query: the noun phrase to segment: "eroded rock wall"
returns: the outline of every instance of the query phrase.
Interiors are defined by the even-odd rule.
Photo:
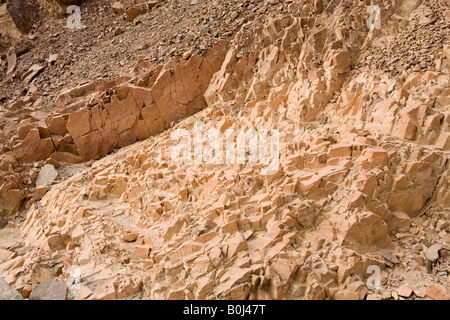
[[[393,240],[410,232],[434,243],[437,238],[414,223],[415,218],[431,211],[441,221],[448,220],[449,196],[449,164],[448,45],[437,42],[422,49],[435,52],[434,60],[415,63],[392,76],[389,66],[371,66],[371,55],[382,54],[396,67],[396,55],[377,52],[378,45],[401,36],[400,28],[411,26],[430,31],[437,23],[444,38],[448,36],[448,21],[436,1],[381,1],[383,29],[369,31],[364,18],[367,6],[357,1],[292,1],[293,15],[267,21],[257,20],[247,23],[233,38],[229,45],[213,49],[205,58],[195,57],[157,70],[144,86],[124,84],[118,86],[109,103],[75,111],[63,120],[81,158],[85,160],[104,156],[113,146],[125,146],[116,153],[104,157],[82,172],[54,187],[30,208],[22,230],[26,244],[38,247],[0,266],[0,272],[13,287],[27,296],[35,284],[52,277],[53,268],[45,262],[56,259],[60,279],[68,280],[77,269],[82,283],[70,293],[77,299],[119,299],[131,297],[165,299],[363,299],[367,293],[368,266],[384,267],[397,263],[402,249]],[[221,165],[176,162],[170,151],[176,144],[171,135],[179,128],[192,133],[198,121],[202,122],[204,131],[213,128],[220,130],[275,129],[280,132],[280,164],[277,171],[263,176],[260,165],[241,164]],[[431,9],[434,19],[423,22],[416,13]],[[153,133],[153,128],[168,130],[152,138],[128,145]],[[450,239],[445,227],[438,240],[444,246]],[[188,117],[173,126],[167,124]],[[208,56],[221,58],[208,62]]]

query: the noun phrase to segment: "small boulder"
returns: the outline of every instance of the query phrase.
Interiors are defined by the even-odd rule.
[[[407,285],[402,285],[401,287],[397,288],[397,292],[399,296],[406,298],[409,298],[411,295],[413,291],[411,287]]]
[[[430,246],[427,251],[426,250],[425,256],[427,260],[433,263],[437,261],[439,257],[439,252],[442,248],[442,245],[440,244],[435,244],[431,246]]]
[[[42,283],[37,285],[32,291],[30,296],[30,300],[66,300],[67,294],[67,285],[61,282],[56,279],[54,279]]]
[[[439,284],[433,283],[428,288],[425,295],[435,300],[449,300],[450,298],[445,287]]]
[[[36,185],[36,187],[45,186],[50,186],[56,178],[58,175],[58,173],[53,165],[49,164],[46,164],[41,170],[37,178]]]
[[[0,300],[24,300],[23,296],[17,291],[9,286],[7,282],[1,278],[0,279]]]

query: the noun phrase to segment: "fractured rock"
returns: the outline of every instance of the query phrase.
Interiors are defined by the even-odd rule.
[[[189,31],[162,39],[155,49],[140,43],[136,45],[145,55],[124,78],[91,81],[61,92],[53,105],[57,113],[47,116],[44,127],[39,116],[48,97],[38,87],[51,89],[59,83],[42,84],[69,61],[61,53],[56,63],[45,63],[47,69],[37,78],[42,61],[29,61],[24,70],[22,57],[10,55],[11,80],[35,81],[24,98],[4,107],[5,118],[14,117],[16,121],[0,122],[2,149],[14,158],[0,160],[0,213],[15,213],[25,196],[28,211],[21,227],[26,247],[18,249],[2,248],[0,274],[26,297],[56,273],[62,282],[69,277],[74,297],[86,299],[364,299],[369,291],[364,281],[369,266],[392,267],[392,272],[382,271],[382,284],[389,288],[370,294],[367,299],[414,299],[409,286],[398,287],[396,272],[421,273],[423,264],[421,250],[432,264],[445,260],[447,254],[424,253],[430,241],[448,242],[446,209],[450,201],[447,143],[450,122],[448,112],[448,47],[442,48],[442,17],[431,1],[422,1],[418,10],[400,2],[381,2],[386,31],[370,32],[361,17],[368,4],[363,2],[323,5],[321,1],[263,1],[257,5],[248,3],[215,18],[212,10],[193,19],[197,35]],[[111,49],[128,57],[127,39],[119,31],[134,31],[138,22],[151,24],[177,8],[207,10],[213,5],[207,1],[122,1],[112,6],[136,22],[107,28],[96,39],[111,41]],[[182,142],[172,138],[181,132],[190,143],[182,152],[194,151],[193,161],[176,161],[171,151]],[[227,138],[226,162],[209,163],[211,154],[203,149]],[[276,154],[278,168],[269,174],[260,170],[267,165],[254,159],[264,154],[264,147]],[[71,177],[48,190],[58,172],[40,166],[90,161],[76,166],[63,165],[59,174]],[[402,37],[412,37],[410,44],[421,56],[410,57],[392,44],[403,41]],[[222,137],[192,141],[201,120],[204,131],[215,130]],[[257,151],[253,139],[224,136],[231,132],[252,132],[253,128],[258,135]],[[233,28],[225,42],[215,23],[226,24]],[[442,288],[430,286],[428,298],[446,297]],[[216,46],[196,46],[214,33]],[[444,283],[446,274],[427,274],[436,283]],[[421,15],[425,7],[437,17],[435,22]],[[75,43],[74,54],[81,58],[86,50]],[[76,266],[77,276],[65,274],[68,265]],[[276,148],[262,135],[266,130],[277,143]],[[134,9],[145,8],[148,16],[138,18]],[[171,26],[161,25],[154,29],[156,36]],[[164,54],[176,57],[161,65]],[[173,25],[182,24],[185,17],[181,14]],[[35,110],[32,115],[19,113],[29,108]],[[32,194],[35,178],[39,184]],[[85,171],[71,175],[81,167]],[[238,1],[223,2],[234,6]]]
[[[56,279],[53,279],[37,285],[32,291],[30,296],[30,300],[66,300],[67,294],[67,286]]]
[[[50,186],[58,176],[58,173],[53,165],[49,164],[48,164],[43,167],[42,168],[38,176],[36,181],[36,185],[37,187],[46,186]]]
[[[426,259],[430,262],[433,263],[437,261],[439,257],[439,252],[442,248],[442,245],[440,244],[434,244],[428,248],[425,254]]]
[[[428,288],[426,292],[426,295],[431,298],[435,300],[450,300],[450,294],[449,296],[445,287],[439,284],[433,283]]]
[[[409,298],[411,295],[413,291],[411,287],[407,285],[403,285],[397,289],[397,291],[398,295],[405,298]]]

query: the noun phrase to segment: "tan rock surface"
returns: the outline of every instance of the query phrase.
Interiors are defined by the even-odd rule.
[[[418,298],[447,299],[450,181],[448,137],[450,120],[448,80],[450,69],[448,49],[438,38],[448,39],[448,21],[444,19],[441,1],[382,1],[382,30],[368,30],[365,17],[366,5],[356,0],[345,4],[319,1],[280,1],[289,11],[246,20],[232,35],[201,54],[193,52],[157,65],[141,59],[128,75],[113,79],[91,81],[61,93],[54,104],[61,113],[22,122],[17,134],[4,124],[14,148],[0,160],[0,173],[5,181],[0,187],[1,215],[13,215],[25,198],[26,216],[20,224],[25,247],[16,252],[5,245],[0,277],[27,298],[39,284],[55,279],[68,284],[70,298],[95,300],[134,299],[414,299]],[[179,142],[174,136],[181,131],[194,135],[201,122],[203,135],[209,128],[225,134],[228,130],[279,130],[279,165],[275,171],[263,175],[264,164],[251,162],[251,149],[245,163],[216,164],[192,158],[185,162],[176,161],[172,152]],[[59,176],[49,190],[34,189],[37,177],[49,157],[60,163],[86,162],[76,167],[64,164],[57,168]],[[394,48],[396,43],[408,42],[422,54],[407,54]],[[380,288],[369,288],[370,271],[379,269]],[[443,249],[435,253],[429,268],[427,252],[438,246]],[[168,9],[175,4],[160,3],[147,11]],[[128,3],[123,8],[124,16],[136,4]],[[140,21],[145,12],[131,20]],[[259,4],[251,1],[256,12]],[[188,145],[195,152],[198,145]]]

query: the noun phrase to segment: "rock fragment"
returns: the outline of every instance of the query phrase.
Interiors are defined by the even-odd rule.
[[[23,296],[20,293],[9,286],[4,279],[0,278],[0,300],[24,300]]]
[[[54,279],[42,283],[37,285],[32,291],[30,296],[30,300],[66,300],[67,294],[67,286],[63,283],[56,279]]]
[[[41,168],[41,170],[36,181],[36,185],[37,187],[46,186],[50,186],[58,176],[58,173],[53,165],[49,164],[48,164]]]

